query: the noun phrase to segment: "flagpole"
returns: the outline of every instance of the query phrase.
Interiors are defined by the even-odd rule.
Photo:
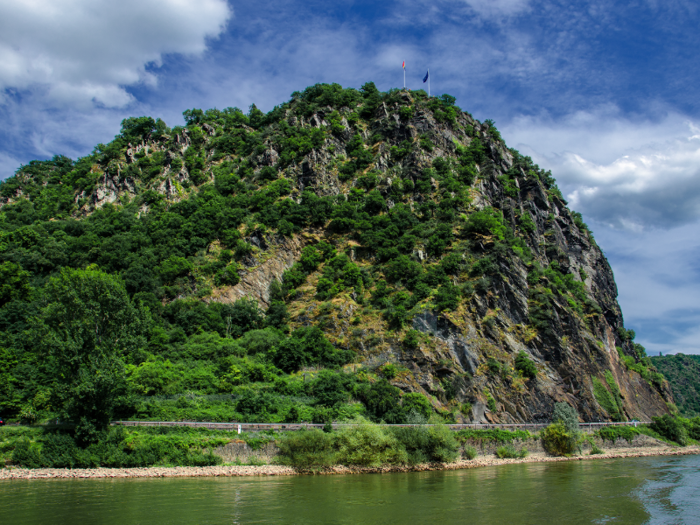
[[[428,76],[429,92],[429,97],[431,96],[430,93],[431,93],[430,90],[430,79],[431,81],[429,74],[429,67],[428,69]]]

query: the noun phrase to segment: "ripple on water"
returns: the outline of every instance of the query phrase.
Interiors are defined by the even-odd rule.
[[[700,523],[700,456],[637,458],[576,462],[519,464],[468,470],[359,475],[258,478],[183,478],[14,480],[0,483],[0,522],[12,524],[164,524],[276,523],[341,524],[371,523],[384,524],[429,523],[505,523],[509,525],[524,523],[606,523],[655,524]]]

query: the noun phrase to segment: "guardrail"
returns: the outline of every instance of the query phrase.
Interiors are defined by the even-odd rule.
[[[324,428],[325,424],[303,423],[262,423],[214,422],[179,421],[113,421],[111,425],[139,427],[182,427],[205,428],[215,430],[224,430],[242,432],[273,430],[280,430],[291,431],[316,428],[320,429]],[[475,429],[540,430],[551,424],[547,423],[497,424],[484,423],[448,424],[447,426],[454,430]],[[635,426],[639,424],[650,424],[650,420],[642,422],[588,422],[579,424],[581,429],[590,431],[609,426]],[[352,424],[344,423],[331,423],[334,429],[352,426]],[[422,425],[399,424],[387,424],[383,426],[409,427]]]

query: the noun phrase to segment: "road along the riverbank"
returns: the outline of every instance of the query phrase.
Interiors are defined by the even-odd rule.
[[[307,474],[286,466],[274,465],[252,466],[237,466],[184,467],[117,468],[77,469],[28,469],[9,467],[0,470],[0,480],[24,480],[70,478],[150,478],[173,477],[229,477],[252,476],[285,476]],[[596,455],[586,455],[567,457],[555,457],[540,453],[535,453],[521,459],[500,459],[493,455],[479,456],[472,460],[462,460],[452,463],[435,463],[406,466],[389,465],[380,467],[358,467],[336,466],[328,468],[314,474],[347,474],[378,473],[465,469],[510,464],[592,460],[637,457],[692,455],[700,454],[700,446],[689,447],[653,447],[619,448],[612,452]]]

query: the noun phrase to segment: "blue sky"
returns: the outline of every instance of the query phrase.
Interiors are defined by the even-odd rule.
[[[0,4],[0,179],[11,175],[22,163],[60,153],[76,158],[115,136],[125,116],[156,115],[171,125],[181,124],[183,109],[237,106],[244,109],[253,103],[266,111],[289,98],[292,92],[321,81],[357,87],[372,79],[383,90],[402,85],[401,61],[407,61],[407,86],[416,89],[430,66],[433,94],[451,93],[459,105],[479,119],[493,118],[508,143],[554,173],[572,208],[582,212],[615,270],[625,321],[651,353],[668,352],[700,353],[700,131],[699,3],[680,0],[594,1],[484,0],[307,1],[145,0],[35,0]]]

